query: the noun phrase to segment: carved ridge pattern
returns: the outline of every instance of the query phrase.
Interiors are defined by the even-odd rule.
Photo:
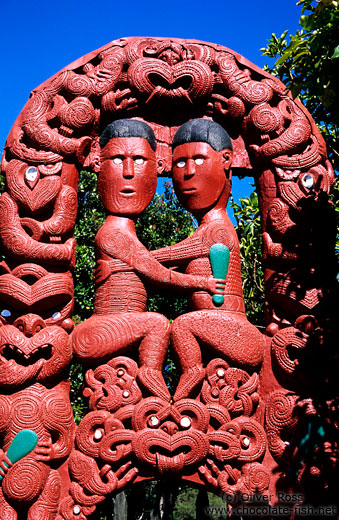
[[[309,367],[303,362],[323,341],[323,330],[331,304],[333,277],[328,267],[333,217],[326,198],[335,177],[326,156],[326,147],[308,112],[271,76],[224,47],[197,41],[155,38],[128,38],[115,41],[79,60],[35,89],[12,129],[5,147],[2,170],[6,177],[7,191],[0,198],[0,241],[6,259],[0,265],[0,446],[6,451],[17,432],[28,427],[39,435],[38,449],[9,469],[0,489],[0,519],[17,519],[24,510],[37,519],[88,519],[98,505],[109,494],[142,479],[173,475],[227,493],[268,493],[274,460],[283,465],[295,446],[291,441],[302,413],[297,394]],[[142,119],[153,128],[157,142],[157,159],[163,174],[172,170],[171,144],[175,131],[184,121],[199,117],[213,119],[230,132],[235,144],[235,169],[259,172],[257,180],[263,223],[263,236],[266,283],[267,333],[271,337],[272,376],[278,388],[266,397],[261,392],[261,370],[248,372],[217,357],[197,377],[202,387],[195,399],[186,398],[170,403],[146,390],[137,364],[130,358],[119,356],[87,369],[85,392],[90,410],[76,430],[69,400],[68,368],[73,354],[71,345],[73,297],[72,271],[75,261],[75,241],[72,235],[76,217],[78,171],[83,167],[99,172],[99,134],[108,122],[123,118]]]

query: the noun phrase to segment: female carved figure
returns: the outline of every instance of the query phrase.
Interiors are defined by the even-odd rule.
[[[153,252],[154,257],[167,266],[184,266],[186,274],[198,276],[210,276],[212,272],[208,256],[210,248],[214,243],[222,243],[230,249],[230,262],[226,281],[224,302],[218,309],[213,303],[211,294],[204,290],[195,290],[190,299],[190,306],[193,312],[180,316],[173,322],[171,334],[172,343],[182,371],[182,375],[174,397],[177,400],[189,396],[202,380],[204,376],[201,347],[223,357],[232,365],[248,370],[253,370],[259,366],[263,358],[263,339],[261,334],[246,318],[241,280],[239,244],[235,230],[226,212],[226,207],[231,188],[232,142],[226,131],[217,123],[203,119],[197,119],[186,123],[179,128],[174,137],[173,178],[174,187],[180,201],[197,219],[199,226],[193,235],[178,244]]]

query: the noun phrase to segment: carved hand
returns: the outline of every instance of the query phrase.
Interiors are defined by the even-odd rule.
[[[0,475],[4,478],[7,473],[8,469],[12,466],[12,463],[5,453],[0,448]]]
[[[39,441],[35,450],[35,453],[38,455],[36,459],[42,462],[47,462],[51,461],[54,457],[54,450],[51,437],[47,440],[43,441]]]
[[[218,279],[213,277],[209,277],[208,279],[207,277],[206,289],[212,294],[220,294],[224,295],[226,291],[225,285],[227,280],[223,279]]]
[[[95,271],[95,283],[98,284],[106,279],[111,273],[111,269],[109,261],[102,260],[98,260],[97,263]]]

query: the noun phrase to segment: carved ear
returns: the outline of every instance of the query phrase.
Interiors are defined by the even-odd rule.
[[[165,169],[165,162],[163,158],[157,160],[157,175],[160,176],[162,175]]]
[[[90,152],[92,139],[88,136],[84,136],[79,139],[79,144],[78,148],[76,152],[76,156],[78,160],[81,165],[84,165],[86,158],[89,154]]]
[[[96,154],[93,154],[91,158],[91,165],[94,173],[99,173],[100,171],[100,156]]]
[[[226,149],[222,151],[222,155],[224,166],[225,169],[229,169],[232,163],[233,155],[233,151],[228,149]]]
[[[229,179],[232,177],[231,168],[232,161],[233,157],[233,151],[228,149],[222,151],[222,157],[226,178],[230,178]]]

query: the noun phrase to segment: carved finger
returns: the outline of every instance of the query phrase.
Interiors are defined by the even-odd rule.
[[[134,479],[138,472],[138,470],[137,468],[133,468],[128,471],[128,472],[119,482],[117,488],[118,489],[125,487],[128,483]]]
[[[131,463],[133,462],[129,461],[127,463],[121,466],[117,469],[116,473],[115,473],[118,479],[120,478],[122,474],[124,474],[127,469],[133,464]]]

